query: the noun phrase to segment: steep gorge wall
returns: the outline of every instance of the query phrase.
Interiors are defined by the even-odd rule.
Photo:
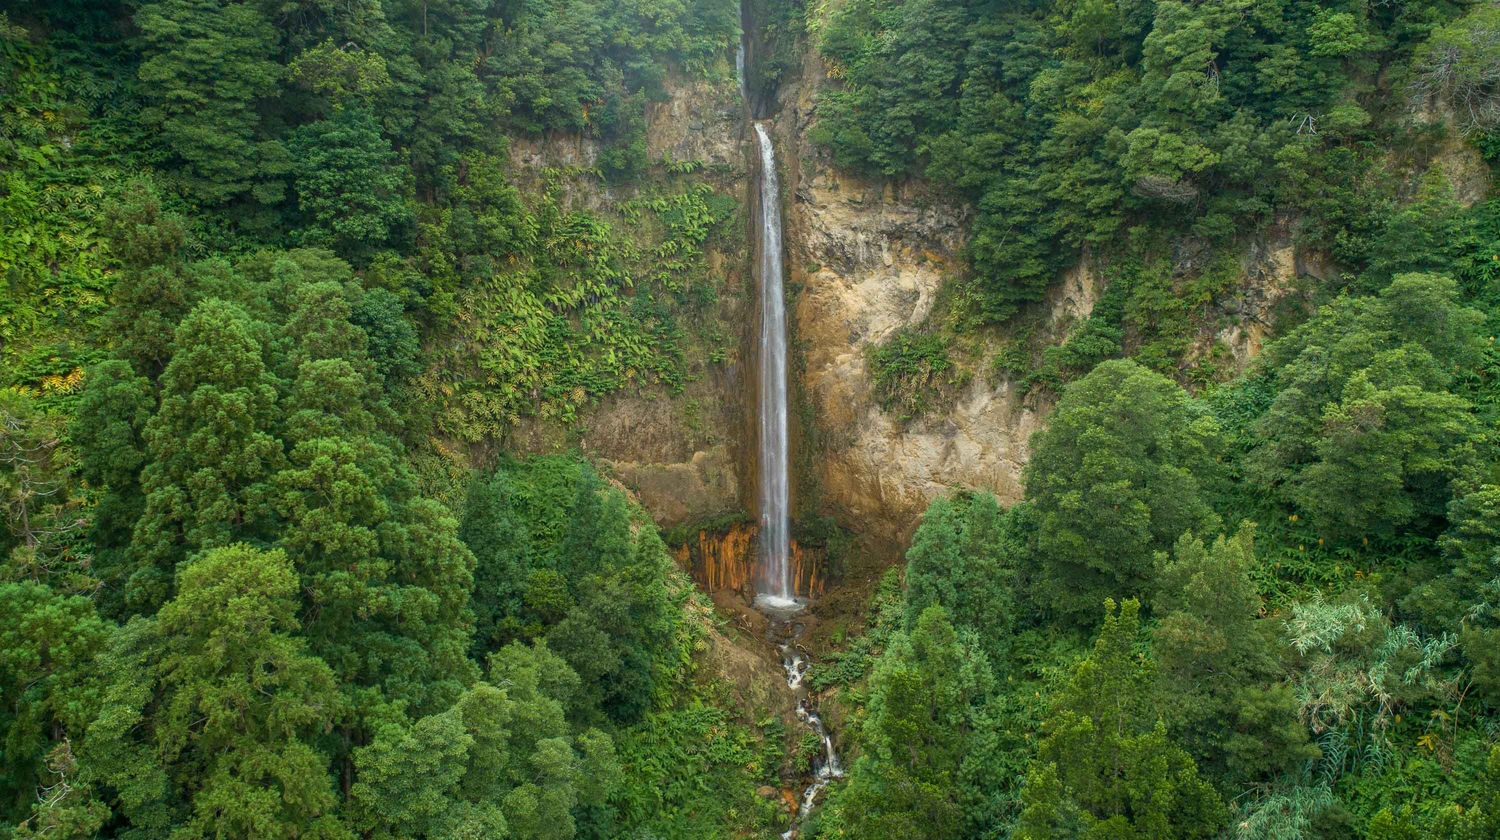
[[[693,378],[678,395],[663,386],[639,387],[615,393],[583,413],[576,431],[546,420],[525,420],[514,430],[510,444],[517,451],[535,453],[579,449],[631,490],[664,529],[746,510],[748,465],[745,458],[749,396],[744,389],[754,376],[754,358],[747,354],[745,325],[753,309],[749,251],[743,237],[732,236],[726,241],[712,241],[703,255],[718,301],[704,315],[725,335],[724,359],[714,360],[715,348],[693,345],[686,350]],[[747,207],[750,175],[746,159],[743,112],[733,83],[671,81],[668,100],[648,105],[647,150],[649,161],[691,161],[703,166],[690,177],[736,197]],[[539,190],[545,170],[594,167],[601,151],[597,142],[573,135],[556,135],[512,143],[509,172],[524,192]],[[595,179],[567,183],[564,201],[608,217],[618,202],[645,195],[662,185],[660,178],[649,177],[627,187],[601,187]],[[743,210],[731,224],[742,228],[746,223]]]
[[[971,210],[959,196],[921,179],[867,179],[837,168],[828,152],[808,139],[819,96],[832,82],[815,50],[804,46],[799,77],[782,86],[775,115],[777,138],[786,169],[788,281],[795,291],[794,329],[801,352],[800,389],[815,431],[805,439],[822,507],[864,540],[868,571],[898,559],[928,502],[956,488],[986,489],[1007,503],[1020,499],[1029,439],[1042,425],[1056,397],[1025,393],[1015,378],[989,370],[1007,330],[988,329],[971,335],[978,371],[928,415],[906,425],[879,408],[867,354],[902,329],[926,326],[946,282],[964,269],[961,258]],[[1203,355],[1223,344],[1234,368],[1242,367],[1261,349],[1274,307],[1297,287],[1295,281],[1318,256],[1297,252],[1284,224],[1252,237],[1240,258],[1240,275],[1213,309],[1227,318],[1201,325],[1191,353]],[[1085,254],[1076,266],[1062,273],[1041,303],[1024,314],[1050,343],[1060,343],[1090,315],[1106,284],[1104,269]],[[1186,276],[1204,270],[1187,256],[1176,270]]]
[[[1045,414],[1045,408],[1026,404],[1010,382],[992,384],[977,377],[935,414],[905,427],[881,410],[873,392],[866,352],[899,330],[920,325],[931,313],[946,278],[958,269],[970,211],[959,198],[920,180],[876,181],[840,171],[807,136],[825,76],[822,62],[808,49],[799,78],[781,88],[775,132],[786,168],[788,281],[794,290],[795,334],[802,354],[799,386],[817,433],[805,439],[823,505],[848,529],[866,538],[866,549],[894,560],[930,500],[956,487],[986,488],[1008,502],[1019,498],[1027,441]],[[1056,309],[1086,313],[1092,307],[1095,291],[1082,276],[1058,287]]]
[[[787,280],[792,323],[794,509],[799,519],[830,514],[859,541],[852,574],[863,577],[898,558],[929,501],[955,488],[984,488],[1008,502],[1019,499],[1029,437],[1044,424],[1052,397],[1024,394],[1015,379],[989,370],[1006,332],[992,329],[968,337],[977,372],[930,414],[906,425],[880,409],[874,390],[867,352],[903,328],[921,327],[935,309],[945,282],[960,272],[970,210],[960,198],[933,184],[914,179],[866,179],[840,170],[808,136],[819,95],[832,83],[814,50],[802,47],[800,68],[762,108],[770,122],[782,172]],[[733,82],[673,83],[670,100],[650,106],[648,132],[650,159],[697,160],[707,165],[699,176],[741,199],[742,242],[706,254],[721,293],[712,317],[730,339],[731,353],[721,364],[698,359],[702,375],[676,397],[658,389],[618,394],[588,412],[580,440],[542,424],[522,425],[514,442],[527,452],[578,446],[616,474],[667,529],[731,512],[754,512],[754,403],[753,146],[745,110]],[[1196,324],[1189,359],[1216,356],[1232,371],[1247,365],[1266,341],[1276,306],[1301,291],[1303,278],[1328,278],[1336,269],[1321,255],[1293,245],[1293,219],[1282,219],[1243,238],[1236,275]],[[1059,343],[1090,314],[1106,284],[1107,269],[1086,254],[1028,314],[1049,343]],[[575,138],[560,137],[513,147],[513,170],[537,172],[544,166],[588,166],[598,150]],[[1436,155],[1465,201],[1485,193],[1484,168],[1461,143]],[[1204,270],[1205,255],[1186,245],[1174,259],[1173,276],[1191,277]],[[622,197],[608,190],[581,191],[572,199],[602,209]]]
[[[782,171],[787,279],[792,320],[794,411],[794,505],[799,518],[830,514],[859,540],[858,574],[895,561],[929,501],[955,488],[985,488],[1008,502],[1019,498],[1029,438],[1042,424],[1051,402],[1026,398],[1012,380],[975,376],[932,414],[905,426],[878,407],[866,354],[900,329],[919,326],[930,316],[944,282],[959,271],[970,211],[959,198],[923,180],[871,180],[839,170],[807,136],[824,78],[822,63],[806,50],[800,78],[782,86],[770,119]],[[583,414],[580,436],[547,421],[523,420],[509,442],[520,452],[544,452],[580,448],[634,492],[665,529],[733,513],[754,512],[755,323],[753,150],[743,107],[733,84],[700,82],[670,84],[670,98],[649,108],[647,134],[649,158],[701,161],[706,167],[696,176],[743,200],[738,224],[746,234],[729,249],[713,248],[704,255],[719,286],[718,302],[708,315],[729,338],[729,357],[711,364],[704,348],[693,348],[697,378],[679,395],[657,386],[616,393]],[[596,142],[563,134],[511,146],[512,177],[526,190],[539,190],[544,169],[592,167],[600,154]],[[1085,261],[1059,278],[1045,304],[1044,318],[1059,338],[1089,314],[1102,288],[1101,274]],[[1296,269],[1288,242],[1277,240],[1246,259],[1257,268],[1246,276],[1259,291],[1244,298],[1256,312],[1272,306]],[[567,200],[597,213],[652,188],[649,182],[628,188],[600,187],[596,182],[570,185]],[[1257,352],[1263,329],[1251,317],[1228,339],[1242,358]]]

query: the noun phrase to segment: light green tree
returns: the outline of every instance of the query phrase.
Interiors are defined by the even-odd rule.
[[[289,161],[285,148],[262,126],[262,103],[276,94],[284,71],[274,60],[278,42],[277,33],[257,3],[210,0],[155,0],[142,6],[133,19],[140,30],[145,58],[138,73],[152,104],[139,115],[142,123],[158,132],[165,152],[182,162],[184,181],[193,200],[217,206],[247,196],[262,204],[273,204],[281,200]]]
[[[904,626],[909,633],[929,606],[943,605],[955,626],[971,628],[983,641],[993,664],[998,667],[1006,651],[1016,611],[1015,596],[1019,568],[1025,565],[1028,536],[1023,521],[1028,511],[1024,507],[1003,512],[991,493],[962,493],[936,500],[927,509],[908,549],[905,577]]]
[[[1475,465],[1475,421],[1470,404],[1447,390],[1455,369],[1473,359],[1478,346],[1475,331],[1482,315],[1457,305],[1455,283],[1443,276],[1410,274],[1399,276],[1375,298],[1341,298],[1269,349],[1262,362],[1273,373],[1277,394],[1271,406],[1252,428],[1259,443],[1246,458],[1247,474],[1259,489],[1304,511],[1317,526],[1338,539],[1386,536],[1421,516],[1442,514],[1451,496],[1453,479],[1470,476]]]
[[[84,760],[101,786],[111,792],[114,811],[141,829],[172,830],[174,837],[293,836],[331,840],[351,837],[336,814],[337,802],[327,756],[312,744],[340,715],[342,702],[329,666],[309,652],[297,634],[297,575],[282,551],[262,551],[238,544],[205,551],[180,567],[175,594],[153,618],[135,618],[115,635],[105,656],[105,688],[98,714],[90,725]]]
[[[1176,384],[1130,360],[1118,360],[1101,363],[1089,375],[1069,386],[1044,428],[1032,437],[1032,456],[1025,470],[1026,495],[1036,508],[1037,547],[1041,562],[1038,598],[1060,613],[1085,622],[1094,615],[1086,605],[1114,595],[1139,595],[1148,593],[1155,552],[1165,550],[1185,531],[1205,532],[1218,524],[1204,496],[1223,478],[1216,454],[1219,437],[1217,423]]]
[[[140,477],[146,503],[131,540],[137,564],[127,584],[127,598],[134,608],[149,611],[168,597],[173,568],[191,552],[228,545],[239,540],[266,540],[272,535],[271,480],[284,463],[283,444],[275,434],[279,416],[276,383],[263,358],[261,328],[238,307],[216,299],[198,304],[177,328],[172,358],[159,381],[160,406],[143,431],[149,460]]]
[[[452,708],[408,724],[394,721],[381,727],[372,744],[355,752],[359,778],[350,792],[355,822],[375,838],[440,838],[478,836],[501,836],[529,840],[570,840],[578,831],[573,811],[584,801],[601,804],[620,783],[620,770],[607,734],[592,729],[574,736],[563,707],[579,686],[578,677],[548,649],[511,644],[491,657],[491,682],[478,682],[463,693]]]

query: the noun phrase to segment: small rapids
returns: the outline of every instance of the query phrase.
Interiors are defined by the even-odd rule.
[[[798,836],[807,817],[820,795],[834,779],[843,777],[844,771],[831,737],[819,715],[803,682],[809,667],[808,655],[796,645],[804,629],[802,624],[773,620],[771,627],[773,638],[780,652],[787,685],[792,689],[796,698],[796,714],[799,720],[819,737],[822,745],[822,755],[814,761],[812,781],[804,788],[800,801],[797,815],[791,827],[781,835],[784,840],[793,840]]]

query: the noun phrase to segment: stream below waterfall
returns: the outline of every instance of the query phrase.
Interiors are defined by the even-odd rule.
[[[807,817],[823,790],[835,779],[843,777],[844,771],[831,737],[817,711],[814,700],[803,683],[809,664],[807,653],[798,645],[806,626],[789,616],[773,616],[769,626],[770,640],[779,649],[787,686],[793,690],[796,716],[805,726],[819,737],[822,749],[820,756],[814,760],[812,779],[804,788],[798,804],[798,811],[793,823],[781,836],[785,840],[793,840],[798,836]]]

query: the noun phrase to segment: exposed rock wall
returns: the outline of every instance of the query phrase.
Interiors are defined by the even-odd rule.
[[[971,211],[957,198],[921,181],[873,181],[842,172],[806,137],[824,73],[820,62],[809,54],[799,81],[782,89],[775,130],[790,188],[786,217],[788,279],[795,291],[795,333],[803,355],[800,385],[818,434],[808,437],[821,500],[851,531],[874,538],[873,546],[894,560],[930,500],[956,487],[987,488],[1009,502],[1018,498],[1027,440],[1040,423],[1043,411],[1024,404],[1010,383],[993,384],[975,376],[946,410],[904,428],[881,410],[873,396],[866,351],[900,329],[921,324],[931,312],[946,276],[957,269]],[[1085,312],[1093,305],[1093,289],[1073,289],[1074,295],[1058,294],[1059,301]]]
[[[933,414],[905,426],[881,411],[874,397],[866,353],[898,330],[921,325],[935,309],[943,283],[959,270],[971,211],[958,196],[919,180],[865,179],[840,170],[808,137],[818,96],[830,82],[814,50],[804,49],[802,72],[782,85],[770,118],[783,187],[787,279],[793,331],[794,449],[794,506],[799,517],[829,513],[860,538],[866,571],[896,560],[929,501],[954,488],[985,488],[1008,502],[1020,498],[1029,438],[1045,421],[1051,400],[1020,394],[1016,383],[988,371],[1001,334],[975,335],[979,371]],[[707,255],[722,286],[714,317],[736,347],[724,364],[702,366],[703,376],[678,397],[655,391],[617,395],[589,413],[581,439],[536,424],[518,430],[515,443],[530,452],[578,446],[614,471],[665,527],[694,522],[728,511],[754,511],[754,290],[749,232],[753,229],[752,148],[744,106],[732,83],[673,83],[669,100],[649,106],[647,136],[651,160],[703,161],[702,176],[742,198],[746,242],[731,251]],[[1335,267],[1292,244],[1294,220],[1282,219],[1245,239],[1238,277],[1199,321],[1189,360],[1212,356],[1230,372],[1244,367],[1263,348],[1277,307],[1300,290],[1299,278],[1331,278]],[[1106,270],[1086,257],[1060,277],[1033,315],[1047,341],[1060,342],[1088,317],[1104,288]],[[577,138],[559,137],[512,147],[513,169],[536,174],[542,166],[589,166],[597,159],[598,148]],[[1432,162],[1450,177],[1459,200],[1471,202],[1488,190],[1488,168],[1463,144],[1446,144]],[[597,188],[572,199],[599,210],[627,196]],[[1191,274],[1190,258],[1176,270]]]
[[[663,387],[643,387],[617,392],[585,412],[577,430],[567,430],[550,421],[526,420],[515,429],[508,444],[517,451],[535,453],[580,449],[630,489],[664,529],[744,509],[745,381],[753,376],[754,359],[747,357],[741,336],[754,280],[750,274],[748,249],[733,237],[730,244],[710,248],[704,255],[719,300],[705,316],[720,327],[728,339],[727,359],[711,362],[708,347],[690,346],[686,353],[695,377],[679,395]],[[744,123],[735,84],[676,81],[668,84],[669,100],[649,105],[646,137],[648,157],[652,163],[694,161],[704,165],[693,176],[735,196],[747,196],[750,182],[743,145]],[[597,141],[559,133],[535,140],[514,140],[510,150],[510,176],[527,192],[540,189],[544,168],[575,169],[596,165],[600,151]],[[616,204],[659,186],[649,180],[629,187],[614,187],[585,179],[567,182],[563,200],[607,218],[614,217]]]
[[[970,337],[980,345],[978,370],[951,400],[928,416],[904,427],[878,407],[867,362],[867,351],[901,329],[921,325],[932,311],[944,281],[963,268],[960,259],[971,211],[960,198],[922,180],[868,180],[837,169],[826,151],[807,140],[819,93],[829,83],[822,62],[808,49],[800,77],[782,88],[775,122],[788,185],[786,219],[788,281],[795,288],[794,325],[803,363],[799,382],[817,434],[805,435],[822,505],[852,531],[868,538],[865,549],[881,555],[870,567],[897,560],[929,501],[956,488],[987,489],[1007,503],[1020,499],[1030,436],[1042,426],[1053,400],[1023,393],[1011,379],[988,374],[989,362],[999,347],[1000,331]],[[1296,253],[1284,225],[1251,243],[1242,261],[1242,277],[1219,305],[1229,317],[1203,327],[1194,352],[1207,353],[1217,344],[1227,345],[1234,366],[1242,366],[1262,348],[1273,307],[1291,291],[1309,256]],[[1035,313],[1042,333],[1058,344],[1090,315],[1105,285],[1103,270],[1086,257],[1061,275]]]
[[[749,522],[736,522],[725,528],[711,530],[706,528],[686,535],[684,542],[670,547],[679,568],[690,575],[703,590],[712,593],[731,591],[748,601],[753,600],[758,553],[755,546],[759,526]],[[826,583],[823,572],[824,550],[817,548],[804,548],[792,539],[790,546],[789,568],[793,593],[800,596],[817,597],[823,593]]]

